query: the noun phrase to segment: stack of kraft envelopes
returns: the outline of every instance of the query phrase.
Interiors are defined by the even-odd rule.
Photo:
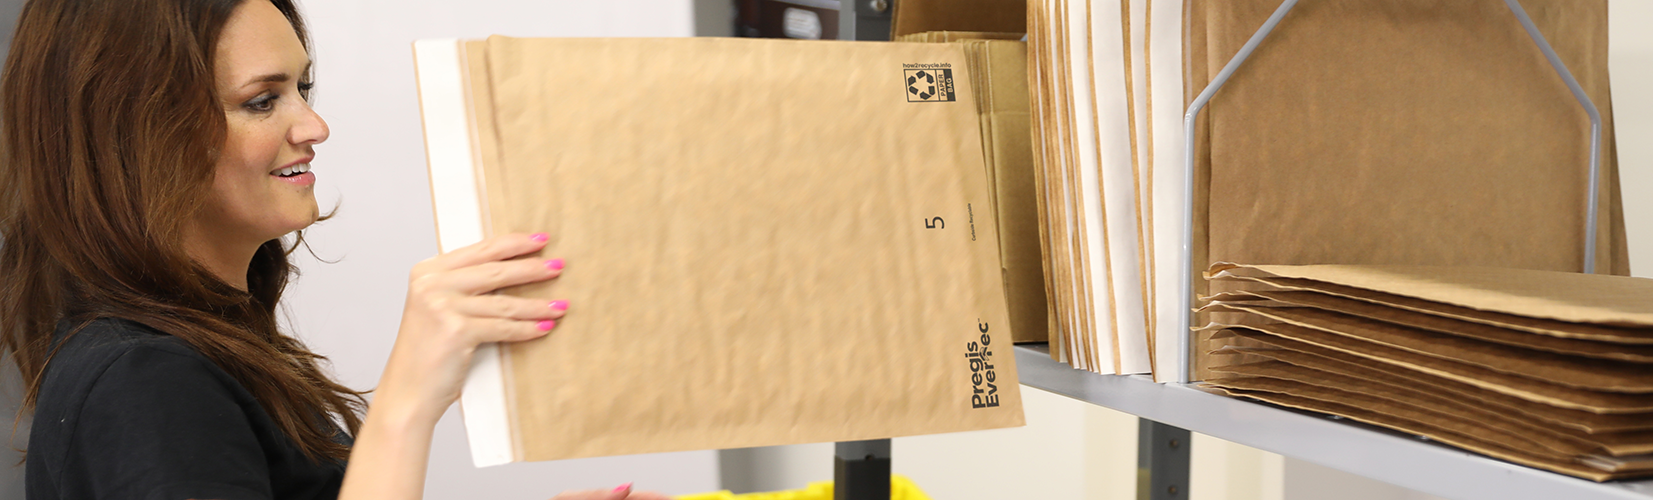
[[[953,43],[965,50],[974,91],[974,102],[979,113],[983,157],[987,167],[992,206],[998,226],[1001,264],[1008,310],[1015,342],[1046,342],[1049,338],[1049,308],[1046,293],[1029,121],[1030,117],[1026,43],[1020,40],[1024,33],[947,31],[928,31],[896,35],[897,42]]]
[[[1159,382],[1207,378],[1221,360],[1187,350],[1207,339],[1188,336],[1190,296],[1229,291],[1197,274],[1213,263],[1493,266],[1627,275],[1628,255],[1616,161],[1605,0],[1441,1],[1429,0],[1356,0],[1296,3],[1217,91],[1214,81],[1282,4],[1279,0],[1031,0],[1026,2],[1034,168],[1053,357],[1078,368],[1113,374],[1152,373]],[[1594,136],[1589,115],[1513,12],[1519,5],[1597,110],[1601,125]],[[1195,110],[1196,98],[1210,89],[1209,100]],[[1587,251],[1595,261],[1591,269],[1581,269]],[[1597,193],[1590,195],[1593,155]],[[1594,234],[1594,250],[1586,250],[1585,235]]]
[[[1210,321],[1200,329],[1212,338],[1202,346],[1206,355],[1223,359],[1201,385],[1208,390],[1294,408],[1326,413],[1405,432],[1519,464],[1598,481],[1653,476],[1653,280],[1628,277],[1480,267],[1315,265],[1309,266],[1248,266],[1218,263],[1207,272],[1208,279],[1229,285],[1230,291],[1203,298]]]

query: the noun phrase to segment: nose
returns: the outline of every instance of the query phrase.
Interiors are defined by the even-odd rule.
[[[327,123],[308,103],[303,103],[301,114],[298,120],[289,130],[289,143],[296,145],[310,145],[319,144],[326,141],[330,133]]]

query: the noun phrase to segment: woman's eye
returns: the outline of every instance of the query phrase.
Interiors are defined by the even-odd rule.
[[[297,89],[301,97],[307,101],[309,101],[311,89],[314,87],[314,82],[302,81],[297,83]]]
[[[258,112],[266,112],[272,110],[275,102],[278,96],[274,94],[263,94],[243,104],[247,109]]]

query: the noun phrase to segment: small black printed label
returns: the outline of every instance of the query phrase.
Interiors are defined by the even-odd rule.
[[[978,320],[978,330],[980,334],[978,341],[972,341],[967,343],[965,356],[968,361],[971,374],[972,392],[970,400],[972,409],[992,408],[999,406],[999,398],[996,385],[996,374],[990,348],[991,338],[989,334],[989,325]]]
[[[940,64],[903,64],[905,88],[908,102],[951,102],[956,101],[955,87],[949,63]]]

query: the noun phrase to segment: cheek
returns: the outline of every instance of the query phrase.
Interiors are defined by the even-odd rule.
[[[267,175],[270,170],[275,167],[274,163],[284,144],[284,138],[278,129],[265,121],[241,120],[230,118],[228,122],[225,146],[220,153],[218,174],[243,175]]]

